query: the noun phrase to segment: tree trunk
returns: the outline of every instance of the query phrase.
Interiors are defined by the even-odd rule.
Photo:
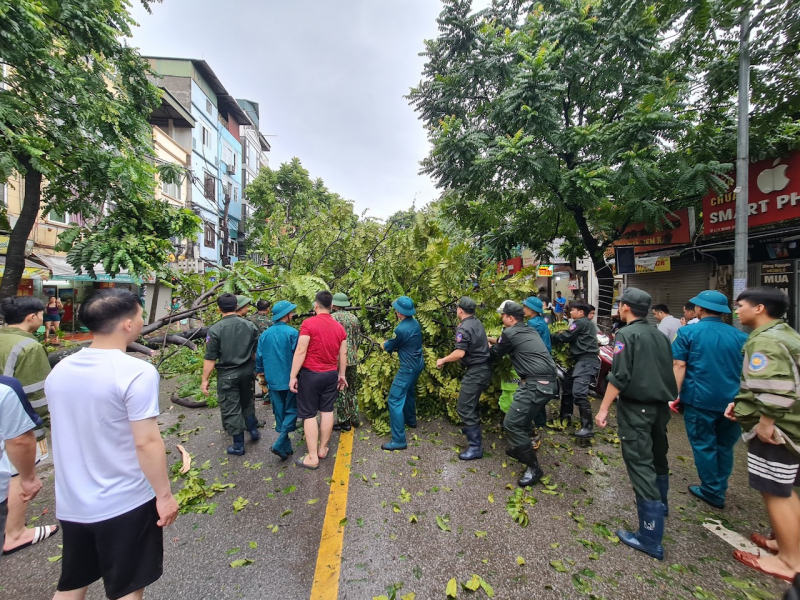
[[[580,233],[582,242],[592,260],[593,266],[598,280],[599,296],[597,311],[597,317],[610,317],[614,298],[614,277],[610,268],[605,262],[604,254],[605,246],[598,243],[590,229],[582,207],[573,205],[566,206],[572,212]]]
[[[614,277],[611,268],[603,262],[599,269],[593,258],[593,263],[598,281],[598,289],[599,295],[597,311],[598,316],[603,317],[610,317],[613,306],[614,298]]]
[[[25,252],[26,244],[37,218],[41,204],[41,189],[42,175],[31,166],[27,159],[22,162],[26,172],[24,179],[25,190],[19,217],[10,235],[6,258],[6,264],[0,287],[0,298],[12,297],[16,295],[25,267]]]
[[[224,202],[224,207],[222,219],[222,224],[223,232],[222,230],[223,246],[221,259],[223,266],[230,266],[229,247],[229,234],[228,219],[230,204],[230,196],[227,196]]]

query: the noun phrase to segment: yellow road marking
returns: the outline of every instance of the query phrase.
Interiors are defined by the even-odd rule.
[[[323,526],[311,595],[311,600],[336,600],[338,596],[344,528],[340,523],[346,516],[346,511],[353,442],[353,431],[341,432]]]

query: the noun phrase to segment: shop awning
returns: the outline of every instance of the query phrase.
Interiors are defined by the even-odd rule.
[[[50,277],[50,272],[46,266],[26,258],[22,279],[46,279]],[[6,262],[6,255],[0,255],[0,278],[4,274]]]
[[[37,254],[37,258],[47,265],[52,273],[53,279],[65,279],[71,275],[75,275],[73,268],[66,262],[66,257],[46,255],[41,255]]]

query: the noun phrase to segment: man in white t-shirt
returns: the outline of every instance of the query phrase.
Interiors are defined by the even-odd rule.
[[[164,445],[157,422],[159,411],[159,374],[152,365],[126,354],[126,347],[137,339],[143,326],[142,309],[137,296],[128,290],[106,289],[97,292],[81,306],[79,319],[94,334],[91,346],[63,359],[54,369],[44,385],[50,408],[56,492],[56,516],[61,522],[63,534],[62,572],[54,599],[83,599],[90,584],[102,578],[108,598],[141,598],[145,587],[159,579],[163,571],[163,528],[174,522],[178,512],[177,503],[171,492]]]
[[[652,307],[652,311],[655,318],[659,323],[657,327],[661,333],[663,333],[671,343],[675,340],[678,330],[683,326],[679,319],[671,315],[668,307],[664,304],[657,304]]]
[[[35,472],[36,451],[37,445],[34,430],[41,425],[41,420],[32,409],[18,380],[5,376],[0,376],[0,459],[6,454],[17,472],[20,485],[20,496],[23,502],[29,502],[37,495],[42,485]],[[5,466],[0,472],[0,549],[5,538],[5,524],[8,511],[8,496],[11,471]]]

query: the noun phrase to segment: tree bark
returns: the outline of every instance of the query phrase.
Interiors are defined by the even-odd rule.
[[[592,233],[582,207],[573,205],[567,205],[568,210],[572,212],[580,233],[583,244],[591,258],[598,281],[599,296],[597,310],[597,317],[610,317],[614,298],[614,277],[610,267],[605,263],[604,252],[607,245],[599,243]]]
[[[5,268],[0,286],[0,298],[12,297],[16,295],[25,267],[25,252],[26,244],[37,218],[41,204],[41,189],[42,175],[32,167],[29,160],[25,159],[21,162],[26,171],[24,179],[25,190],[19,217],[11,232],[7,251]]]

